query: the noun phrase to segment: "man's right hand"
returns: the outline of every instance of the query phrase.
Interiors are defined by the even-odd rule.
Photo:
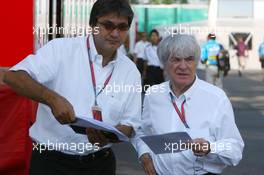
[[[47,100],[49,101],[48,105],[49,105],[52,111],[52,112],[56,119],[58,121],[62,124],[65,124],[72,123],[76,120],[74,111],[73,107],[69,101],[63,97],[56,94],[54,94],[55,97],[52,97],[51,100]]]
[[[3,77],[6,71],[7,73],[8,69],[7,67],[0,67],[0,86],[5,85],[5,83],[3,81]]]
[[[90,143],[94,144],[92,145],[97,144],[99,144],[99,147],[102,147],[108,144],[109,143],[109,139],[105,136],[101,130],[99,130],[91,128],[86,128],[86,131],[87,137]]]
[[[147,153],[143,154],[140,158],[140,162],[141,160],[145,173],[148,175],[157,175],[157,173],[154,167],[154,166],[151,156]]]

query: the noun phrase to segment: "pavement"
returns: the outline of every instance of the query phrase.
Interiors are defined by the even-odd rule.
[[[243,154],[243,158],[238,166],[234,167],[227,167],[222,174],[225,175],[264,175],[264,163],[263,159],[264,155],[264,82],[260,81],[262,80],[260,71],[247,71],[243,72],[242,77],[239,77],[236,71],[230,71],[229,75],[224,78],[224,89],[230,99],[234,109],[236,123],[239,129],[245,143],[245,146]],[[117,175],[144,175],[144,172],[141,166],[138,162],[136,153],[134,149],[131,145],[126,143],[118,144],[113,147],[116,154],[117,160]],[[198,71],[198,75],[202,80],[204,77],[204,72],[200,70]]]

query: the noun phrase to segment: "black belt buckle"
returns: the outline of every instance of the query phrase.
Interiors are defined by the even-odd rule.
[[[103,149],[99,151],[86,155],[82,156],[83,155],[78,156],[80,161],[88,161],[93,160],[97,158],[103,157],[107,157],[110,153],[111,149],[110,148],[107,148]]]

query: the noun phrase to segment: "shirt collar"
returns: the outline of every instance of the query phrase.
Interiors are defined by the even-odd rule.
[[[102,59],[103,59],[102,55],[98,54],[98,53],[95,46],[93,35],[92,34],[88,36],[89,38],[90,50],[90,54],[92,62],[97,62],[101,63],[102,66]],[[112,64],[116,63],[118,57],[120,57],[119,49],[117,49],[116,54],[113,60],[108,63],[108,64]]]
[[[174,98],[174,99],[179,100],[183,98],[184,99],[186,99],[186,103],[188,103],[188,102],[192,97],[192,95],[197,88],[199,79],[197,75],[196,74],[194,82],[191,87],[177,98],[174,94],[171,88],[170,82],[169,80],[167,85],[168,89],[168,92],[167,90],[169,97],[170,95],[169,93],[173,94]]]

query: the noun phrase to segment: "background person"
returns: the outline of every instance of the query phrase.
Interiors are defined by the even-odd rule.
[[[238,37],[238,41],[236,46],[235,46],[237,58],[238,60],[238,64],[239,68],[238,73],[239,76],[242,76],[242,71],[245,69],[246,65],[246,60],[248,56],[248,48],[244,41],[242,37]]]
[[[260,45],[258,50],[259,54],[259,60],[261,64],[262,72],[262,80],[264,83],[264,43],[263,41]]]
[[[221,51],[221,46],[217,41],[216,43],[216,38],[215,34],[209,34],[207,38],[207,42],[202,46],[201,53],[201,59],[202,63],[206,65],[205,76],[205,78],[207,82],[219,87],[219,88],[223,88],[223,72],[221,71],[219,71],[218,62],[219,55]]]
[[[146,62],[144,58],[145,50],[146,46],[150,44],[147,40],[147,34],[144,32],[143,31],[140,35],[140,39],[136,44],[134,50],[134,61],[137,66],[137,67],[141,74],[142,75],[145,70],[143,69],[146,69],[145,65],[146,63],[144,62]]]
[[[161,68],[161,64],[158,57],[157,52],[157,45],[159,44],[160,40],[159,32],[155,29],[153,29],[150,33],[150,41],[151,43],[147,45],[144,52],[145,52],[144,57],[147,63],[146,76],[145,85],[150,85],[150,86],[164,82],[163,69]]]

